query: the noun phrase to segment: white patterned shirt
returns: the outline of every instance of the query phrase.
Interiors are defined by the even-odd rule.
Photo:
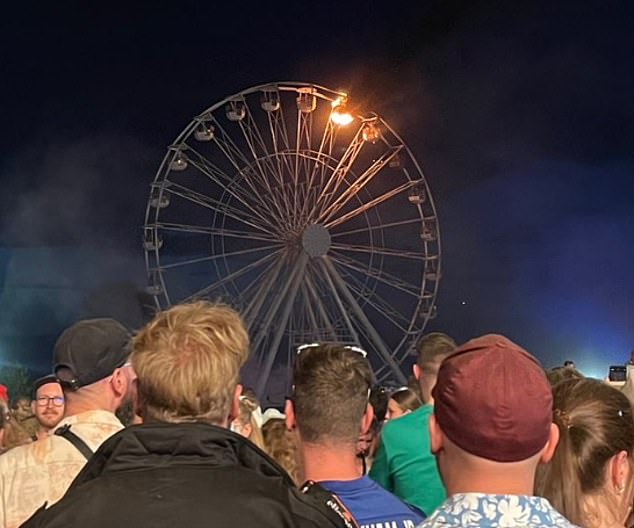
[[[0,456],[0,528],[15,528],[20,525],[46,502],[50,505],[61,498],[76,476],[86,463],[86,459],[67,439],[52,435],[26,445],[13,448]],[[112,412],[101,410],[85,412],[63,419],[56,428],[71,424],[71,431],[78,436],[94,451],[110,436],[124,427]]]
[[[492,495],[480,493],[462,493],[453,495],[445,500],[426,520],[419,524],[417,528],[471,528],[480,527],[503,528],[544,528],[548,527],[565,528],[578,528],[552,507],[547,499],[534,496],[512,495]]]

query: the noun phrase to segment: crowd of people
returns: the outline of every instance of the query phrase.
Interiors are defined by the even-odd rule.
[[[394,390],[376,386],[365,350],[336,342],[300,345],[292,365],[292,387],[284,409],[262,409],[255,393],[240,384],[240,371],[249,356],[249,336],[241,316],[228,306],[200,301],[167,309],[133,334],[112,318],[79,321],[63,332],[53,348],[53,373],[34,382],[31,397],[9,404],[8,393],[0,391],[0,527],[148,526],[215,526],[393,528],[480,527],[545,527],[630,528],[634,493],[634,423],[630,382],[621,390],[600,380],[586,378],[571,365],[546,371],[532,354],[500,334],[484,335],[459,345],[445,333],[426,334],[420,341],[410,383]]]

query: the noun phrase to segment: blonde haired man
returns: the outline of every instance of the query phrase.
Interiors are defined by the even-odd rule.
[[[227,428],[232,418],[237,416],[241,387],[238,383],[239,370],[248,358],[249,340],[245,326],[239,315],[231,308],[202,301],[175,307],[160,313],[133,338],[131,360],[137,375],[137,412],[144,420],[143,424],[125,429],[105,443],[76,479],[66,496],[52,508],[39,512],[25,527],[44,526],[51,528],[134,526],[138,528],[188,526],[326,527],[339,525],[309,497],[300,494],[286,473],[253,444]]]

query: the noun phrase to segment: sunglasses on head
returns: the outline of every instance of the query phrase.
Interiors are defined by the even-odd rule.
[[[367,352],[361,348],[357,346],[351,345],[345,345],[340,348],[360,354],[363,358],[367,358]],[[315,348],[319,347],[323,345],[323,343],[311,343],[309,344],[304,344],[297,347],[297,354],[299,355],[304,351],[308,349]]]

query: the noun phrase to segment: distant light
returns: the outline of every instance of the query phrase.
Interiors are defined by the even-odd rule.
[[[234,100],[229,102],[226,106],[225,110],[226,116],[229,121],[236,122],[242,121],[246,115],[246,106],[244,102],[240,100]]]
[[[201,122],[198,126],[194,133],[194,136],[197,141],[203,142],[210,141],[214,138],[214,134],[215,128],[210,122]]]
[[[184,171],[188,165],[187,160],[185,155],[181,153],[177,153],[173,159],[170,164],[170,169],[174,171]]]
[[[461,305],[463,305],[463,306],[467,304],[467,302],[463,300],[462,302],[461,300]]]
[[[263,110],[270,113],[279,110],[281,105],[280,101],[279,92],[275,90],[270,89],[266,89],[262,91],[261,100],[261,106]]]

